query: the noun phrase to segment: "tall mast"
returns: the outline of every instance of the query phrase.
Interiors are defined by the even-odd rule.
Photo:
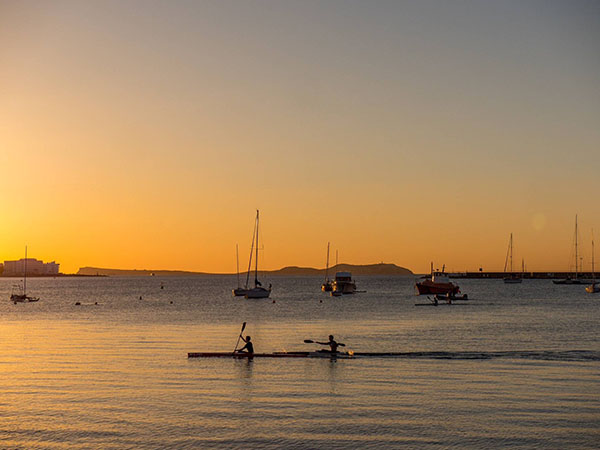
[[[593,232],[593,228],[592,231],[592,279],[594,283],[595,281],[595,277],[594,260],[594,243]]]
[[[246,280],[245,287],[247,290],[249,283],[249,279],[251,268],[251,264],[254,248],[255,239],[256,231],[256,218],[255,221],[255,225],[253,231],[252,239],[251,244],[250,254]]]
[[[578,239],[577,234],[578,236],[577,221],[577,216],[576,214],[575,223],[575,279],[577,279],[578,275]]]
[[[327,251],[326,269],[326,281],[328,281],[328,272],[329,256],[330,246],[330,242],[328,242]]]
[[[239,259],[238,244],[236,244],[236,264],[237,276],[237,280],[238,288],[240,288],[240,283],[239,264]]]
[[[256,246],[255,267],[255,288],[258,284],[257,273],[258,261],[258,257],[259,237],[259,210],[257,210],[256,223]]]
[[[24,272],[24,287],[23,294],[26,295],[26,288],[27,270],[27,245],[25,248],[25,253]]]
[[[513,269],[513,235],[511,232],[510,237],[510,271],[512,275]]]

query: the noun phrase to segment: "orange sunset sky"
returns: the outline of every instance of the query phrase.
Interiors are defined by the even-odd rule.
[[[235,244],[240,244],[240,260],[247,261],[256,208],[261,210],[262,268],[271,270],[287,265],[324,267],[327,241],[346,263],[392,262],[418,272],[428,271],[431,260],[452,270],[502,270],[510,232],[514,233],[514,254],[519,266],[523,257],[529,270],[567,270],[571,261],[575,217],[578,213],[584,269],[590,270],[592,227],[600,237],[600,3],[587,1],[321,1],[0,1],[0,261],[21,258],[27,244],[30,257],[60,262],[62,272],[71,273],[83,266],[235,272]]]

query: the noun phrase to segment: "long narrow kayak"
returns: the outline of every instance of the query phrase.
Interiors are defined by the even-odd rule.
[[[354,353],[340,352],[334,354],[327,352],[307,352],[299,351],[297,352],[284,352],[262,353],[256,353],[252,354],[244,353],[220,352],[188,352],[188,358],[269,358],[323,358],[346,359],[350,359],[354,357]]]

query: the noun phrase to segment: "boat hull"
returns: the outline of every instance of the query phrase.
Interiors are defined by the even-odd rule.
[[[232,294],[237,297],[246,295],[248,291],[248,289],[242,288],[237,288],[232,290]]]
[[[520,278],[504,278],[504,283],[509,284],[517,284],[522,283],[522,279]]]
[[[444,283],[434,282],[430,280],[426,280],[415,285],[418,295],[437,294],[447,294],[454,295],[458,294],[460,290],[458,286],[452,283]]]
[[[256,299],[267,298],[270,296],[271,290],[269,289],[264,288],[260,287],[256,287],[251,289],[248,289],[244,296],[247,299]]]
[[[39,301],[39,298],[31,297],[21,294],[12,294],[10,298],[11,301],[16,304],[16,303],[35,302]]]
[[[329,292],[333,291],[333,286],[331,282],[327,281],[328,282],[323,283],[321,287],[321,290],[324,292]]]
[[[284,352],[262,353],[255,353],[251,354],[247,353],[217,352],[188,352],[188,358],[230,358],[239,359],[262,358],[325,358],[346,359],[350,359],[354,357],[353,354],[345,352],[338,352],[334,354],[327,352]]]
[[[576,279],[564,279],[560,280],[552,280],[554,284],[561,285],[579,285],[586,284],[586,280]]]

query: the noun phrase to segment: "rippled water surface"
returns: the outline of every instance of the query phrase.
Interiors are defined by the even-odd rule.
[[[367,292],[335,299],[320,292],[320,277],[272,278],[274,288],[271,300],[248,300],[231,297],[235,276],[169,278],[67,278],[27,280],[30,293],[43,299],[38,303],[13,305],[8,299],[14,280],[0,278],[0,448],[9,448],[259,448],[353,448],[446,447],[597,448],[600,441],[600,296],[586,294],[581,286],[556,286],[546,280],[526,280],[520,285],[504,285],[501,280],[460,280],[461,288],[471,299],[463,304],[416,307],[428,299],[414,296],[413,278],[357,277],[358,288]],[[307,359],[187,359],[187,351],[232,351],[244,320],[258,352],[316,349],[303,339],[325,340],[330,333],[357,353],[389,353],[381,356],[359,356],[351,360]]]

